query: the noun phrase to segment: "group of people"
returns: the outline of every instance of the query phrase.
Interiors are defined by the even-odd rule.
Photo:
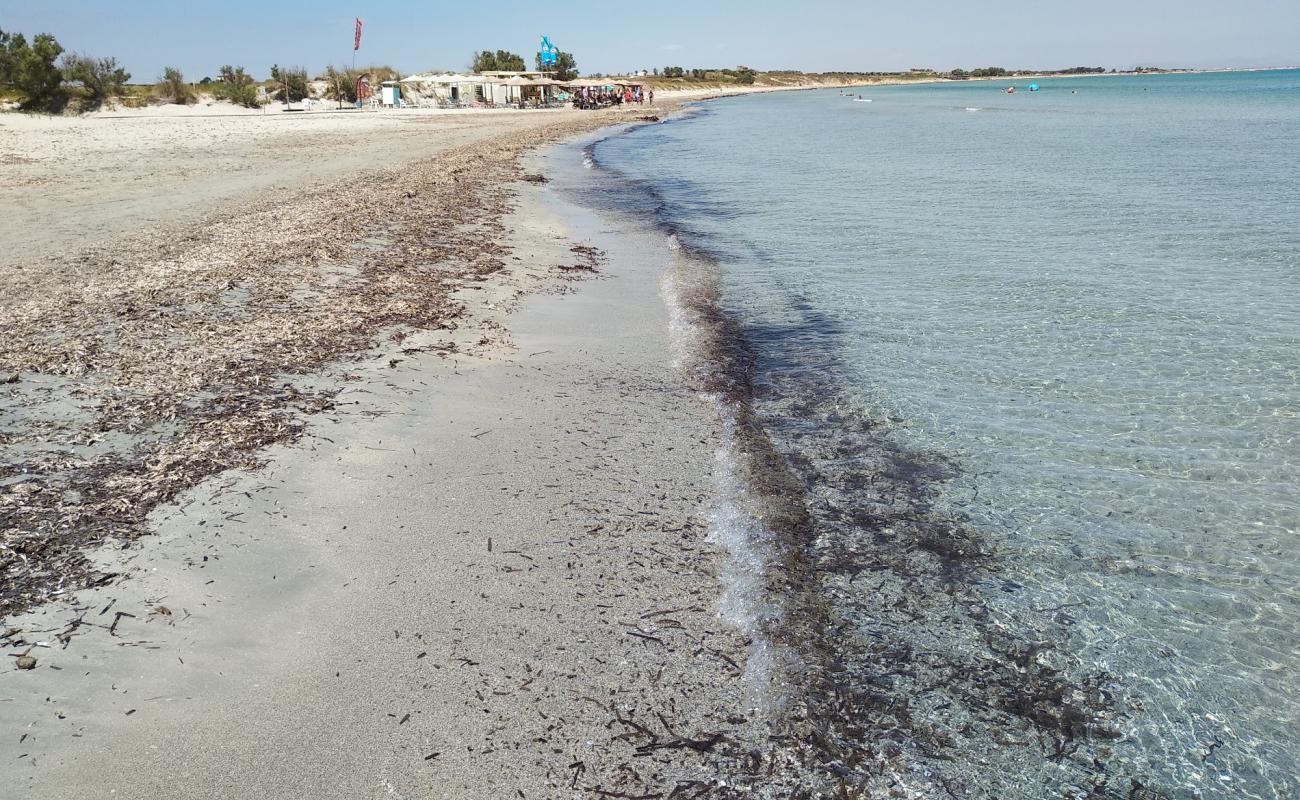
[[[573,103],[575,108],[582,109],[595,109],[634,103],[640,105],[646,104],[653,105],[654,95],[653,89],[645,90],[639,86],[628,86],[621,89],[606,87],[583,87],[573,95]]]

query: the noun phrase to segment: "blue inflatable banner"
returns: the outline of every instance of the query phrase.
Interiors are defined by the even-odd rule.
[[[540,60],[543,65],[553,65],[557,63],[559,50],[550,41],[548,36],[542,36],[540,51]]]

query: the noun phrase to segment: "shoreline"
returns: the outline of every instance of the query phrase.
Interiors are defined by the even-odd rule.
[[[380,347],[300,373],[285,401],[304,404],[305,417],[268,417],[294,433],[250,442],[249,457],[168,493],[142,522],[151,534],[97,550],[92,563],[108,580],[6,620],[3,654],[36,656],[35,670],[0,669],[0,757],[8,759],[26,796],[207,797],[217,785],[238,796],[449,796],[581,796],[633,786],[704,789],[717,777],[717,759],[741,759],[739,743],[753,740],[738,679],[744,660],[744,638],[715,614],[719,550],[703,541],[714,425],[676,376],[654,262],[628,249],[614,271],[541,201],[546,185],[517,180],[542,162],[528,154],[511,177],[483,187],[491,198],[511,180],[510,210],[485,267],[445,273],[455,330],[383,325]],[[418,244],[390,231],[390,241],[364,240],[363,271],[394,257],[417,258]],[[129,259],[112,244],[96,281],[115,280],[111,265]],[[587,115],[575,124],[590,129],[636,121]],[[383,195],[413,199],[400,177]],[[352,257],[337,251],[316,267]],[[21,389],[39,374],[24,368]]]
[[[759,561],[755,574],[771,580],[774,566],[797,579],[800,553],[811,565],[806,593],[796,580],[765,595],[785,601],[778,632],[807,614],[813,636],[796,629],[790,639],[812,674],[801,681],[814,703],[802,712],[811,729],[790,752],[808,756],[802,791],[822,780],[888,793],[905,783],[918,796],[1039,796],[1049,788],[1165,798],[1181,787],[1214,795],[1248,786],[1262,794],[1292,784],[1284,726],[1254,717],[1258,708],[1290,707],[1283,671],[1226,670],[1219,685],[1193,677],[1209,663],[1192,649],[1186,626],[1161,627],[1165,585],[1158,570],[1105,586],[1088,582],[1111,552],[1151,531],[1153,552],[1168,554],[1151,519],[1116,536],[1044,538],[1032,550],[1015,528],[976,523],[966,510],[983,488],[944,447],[917,447],[898,433],[910,419],[869,415],[870,401],[855,392],[833,360],[844,350],[809,343],[844,318],[873,331],[878,319],[891,320],[870,343],[877,346],[896,330],[927,331],[877,310],[865,320],[827,298],[855,265],[828,257],[830,280],[805,290],[804,256],[773,241],[792,208],[755,200],[741,150],[733,161],[720,143],[752,137],[777,152],[800,153],[785,181],[802,181],[799,165],[818,160],[806,136],[799,145],[765,140],[737,114],[611,146],[609,161],[592,152],[593,165],[644,179],[623,193],[601,185],[594,196],[648,219],[655,230],[681,234],[680,252],[698,262],[699,284],[677,293],[692,313],[700,358],[695,387],[733,409],[739,463],[752,504],[770,503],[758,536],[746,536],[756,516],[736,514],[722,522],[739,530],[740,560]],[[765,431],[746,432],[747,359],[757,356],[772,368],[758,404],[788,458],[764,469]],[[711,299],[709,251],[735,255],[731,319]],[[1231,632],[1235,614],[1219,615],[1189,606],[1200,635],[1240,654]],[[1106,630],[1107,645],[1149,635],[1163,646],[1160,659],[1187,659],[1177,666],[1151,661],[1149,646],[1097,647],[1082,631]],[[1134,607],[1133,618],[1057,614],[1066,602],[1081,606],[1117,602]],[[906,343],[862,363],[885,372],[889,361],[923,358],[925,343],[907,336]],[[1189,559],[1178,566],[1190,585],[1215,587],[1217,574]],[[1273,523],[1272,555],[1284,555],[1275,507],[1261,503],[1260,524]],[[1233,597],[1262,613],[1273,597],[1246,590],[1242,579]],[[764,297],[768,270],[785,278],[786,290],[774,301]],[[777,558],[743,549],[761,535],[777,542]],[[1267,564],[1273,577],[1294,571],[1280,558]],[[1169,514],[1170,539],[1183,547],[1176,514]],[[941,437],[962,426],[958,415],[945,419]],[[792,533],[791,562],[783,564],[781,542]],[[1052,559],[1062,557],[1080,570],[1051,570]],[[1270,659],[1282,664],[1285,647],[1269,643]],[[1209,740],[1222,749],[1211,762],[1212,751],[1188,745]],[[764,613],[739,612],[765,631]],[[1253,731],[1225,734],[1225,718]],[[857,231],[855,221],[826,213],[844,229]],[[750,579],[746,593],[760,596],[768,588]],[[905,204],[912,190],[905,184],[891,202]],[[748,323],[751,342],[727,329]],[[1173,690],[1162,677],[1184,675]],[[786,507],[807,516],[781,518]],[[1231,699],[1214,691],[1233,686]],[[811,535],[800,534],[811,516]]]
[[[144,518],[101,507],[93,513],[133,528],[95,550],[93,564],[108,580],[77,595],[50,581],[51,603],[5,622],[0,673],[0,746],[26,796],[210,797],[218,785],[237,796],[466,797],[717,796],[805,796],[863,757],[850,708],[871,706],[831,677],[842,663],[826,604],[803,484],[826,481],[795,473],[753,417],[743,340],[718,306],[708,270],[682,272],[682,261],[698,257],[665,230],[577,206],[562,195],[564,169],[577,170],[578,142],[618,135],[664,107],[613,115],[547,115],[534,127],[491,132],[350,181],[289,184],[260,195],[240,182],[232,206],[191,197],[204,216],[194,228],[180,212],[159,230],[68,246],[49,261],[70,271],[20,276],[28,288],[75,277],[77,291],[24,310],[28,328],[102,346],[46,352],[45,366],[0,386],[0,402],[89,433],[61,441],[75,458],[151,447],[136,476],[172,472],[189,478],[127,497],[153,505]],[[165,373],[138,362],[97,386],[94,373],[120,368],[102,355],[125,342],[144,348],[169,335],[192,373],[213,374],[240,389],[156,413],[80,419],[75,404],[147,387]],[[197,470],[165,446],[170,429],[198,411],[215,423],[206,453],[236,458]],[[50,495],[11,470],[0,478],[0,520]],[[75,485],[48,507],[59,511],[96,499]],[[754,689],[775,690],[781,713],[771,714]],[[175,292],[188,282],[215,287],[197,298]],[[110,320],[115,334],[103,337],[82,320]],[[210,392],[213,385],[175,382],[171,390]],[[287,241],[277,224],[307,221]],[[36,656],[36,670],[16,669],[19,655]],[[61,357],[80,368],[52,374]]]

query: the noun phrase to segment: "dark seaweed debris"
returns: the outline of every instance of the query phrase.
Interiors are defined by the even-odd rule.
[[[465,311],[452,293],[504,270],[507,249],[498,242],[499,220],[513,205],[512,181],[525,178],[517,158],[527,149],[605,122],[596,117],[557,123],[449,150],[427,161],[303,194],[289,202],[265,202],[182,229],[154,229],[112,246],[92,246],[31,273],[30,283],[4,298],[5,333],[0,346],[0,619],[106,580],[84,557],[88,548],[144,536],[150,511],[219,471],[260,466],[265,446],[299,438],[307,417],[334,408],[333,393],[294,385],[332,364],[359,358],[392,333],[399,344],[402,331],[453,328]],[[579,252],[580,264],[593,267],[599,254]]]
[[[1073,618],[1045,613],[1009,625],[991,615],[985,592],[1010,590],[999,577],[998,548],[963,520],[940,511],[935,503],[945,483],[957,474],[958,466],[942,457],[912,452],[893,443],[885,422],[854,417],[832,386],[800,386],[798,409],[771,405],[763,426],[782,426],[777,414],[798,413],[801,424],[790,435],[787,463],[804,489],[800,500],[809,511],[803,547],[810,564],[799,613],[811,616],[822,635],[804,656],[821,668],[808,699],[808,715],[820,765],[849,796],[868,796],[899,780],[923,797],[1164,797],[1111,748],[1134,710],[1120,676],[1090,669],[1053,645]],[[785,397],[795,386],[764,387],[767,397]]]
[[[805,687],[771,728],[770,747],[747,762],[718,763],[730,781],[765,797],[838,797],[1041,798],[1045,796],[1154,799],[1166,797],[1111,748],[1134,709],[1120,677],[1091,670],[1054,646],[1070,616],[1044,613],[1007,627],[991,612],[985,592],[1003,591],[997,547],[963,519],[943,512],[936,503],[944,484],[958,474],[959,465],[936,455],[912,452],[893,443],[888,422],[850,413],[833,383],[801,374],[786,385],[758,384],[757,357],[740,326],[719,308],[715,262],[683,245],[699,274],[680,281],[678,301],[688,310],[700,350],[687,372],[694,388],[720,398],[733,416],[759,515],[779,543],[775,569],[767,577],[767,597],[786,610],[781,625],[765,633],[770,641],[797,654],[803,670],[783,677],[788,685]],[[780,449],[768,433],[774,429],[785,437]]]

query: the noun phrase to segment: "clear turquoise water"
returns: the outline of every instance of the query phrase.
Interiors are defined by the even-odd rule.
[[[1300,70],[1238,74],[1046,80],[1040,93],[1004,94],[1005,82],[864,88],[858,103],[832,90],[734,98],[708,105],[686,119],[638,129],[592,148],[599,166],[637,185],[617,202],[654,218],[723,271],[723,308],[738,321],[755,356],[755,403],[768,433],[804,482],[817,529],[810,543],[838,628],[839,658],[860,725],[828,724],[858,758],[835,766],[865,786],[885,786],[871,769],[902,769],[919,795],[978,797],[1300,797],[1300,506]],[[957,555],[931,537],[973,543]],[[1033,710],[1051,706],[1079,711],[1062,719]]]

